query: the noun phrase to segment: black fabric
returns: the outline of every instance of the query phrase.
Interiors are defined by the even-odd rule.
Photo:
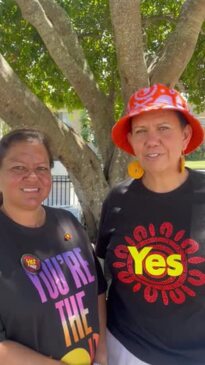
[[[91,246],[82,227],[72,214],[63,210],[45,207],[46,211],[46,224],[39,228],[29,228],[16,224],[0,211],[0,313],[0,341],[7,339],[18,342],[31,348],[42,354],[61,360],[65,355],[75,358],[80,350],[79,364],[84,364],[85,358],[92,357],[95,350],[99,331],[97,313],[97,300],[98,294],[106,290],[106,284],[98,265],[97,270],[100,274],[98,283],[96,277],[96,269]],[[40,259],[41,265],[40,271],[34,274],[29,272],[27,267],[23,268],[20,260],[25,253]]]
[[[168,193],[155,193],[146,189],[140,180],[128,180],[115,187],[108,196],[103,207],[96,252],[98,256],[104,258],[112,277],[108,298],[108,327],[112,334],[131,352],[138,358],[153,365],[201,365],[205,363],[205,237],[205,175],[189,170],[189,177],[185,183],[177,189]]]

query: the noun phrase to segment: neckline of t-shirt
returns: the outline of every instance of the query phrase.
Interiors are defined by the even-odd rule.
[[[147,188],[143,183],[141,178],[140,181],[139,179],[141,190],[141,191],[145,193],[150,196],[157,197],[167,198],[168,197],[172,197],[176,195],[180,194],[187,191],[188,192],[191,186],[191,171],[189,171],[189,174],[187,178],[181,185],[174,189],[170,191],[166,192],[156,192]]]
[[[0,217],[4,219],[5,222],[11,225],[12,223],[12,226],[24,231],[24,232],[33,233],[38,233],[43,230],[47,227],[48,217],[48,210],[46,206],[43,206],[44,210],[45,208],[46,218],[44,224],[39,227],[29,227],[18,223],[13,220],[2,211],[0,209]]]

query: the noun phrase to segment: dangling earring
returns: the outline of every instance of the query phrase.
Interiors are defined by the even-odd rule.
[[[182,174],[185,170],[185,158],[183,154],[183,152],[180,159],[180,171]]]
[[[129,176],[135,179],[139,179],[144,175],[144,171],[139,162],[136,160],[137,161],[133,161],[129,163],[128,168],[128,172]]]

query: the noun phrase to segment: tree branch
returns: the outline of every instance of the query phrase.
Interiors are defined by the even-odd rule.
[[[97,158],[95,154],[75,131],[56,119],[49,109],[23,84],[11,68],[4,58],[0,54],[0,93],[1,97],[0,110],[0,116],[7,124],[13,128],[22,127],[28,127],[40,129],[47,134],[52,142],[51,146],[54,152],[56,158],[58,158],[71,173],[79,184],[81,191],[80,199],[90,212],[91,211],[97,223],[99,218],[102,202],[108,189],[108,186],[103,174],[100,162]]]
[[[19,6],[25,19],[29,21],[37,30],[46,46],[51,56],[69,82],[74,88],[90,115],[101,155],[104,163],[110,158],[113,148],[110,141],[107,137],[110,133],[111,126],[113,125],[113,105],[109,102],[109,98],[100,91],[93,74],[87,62],[82,48],[80,44],[76,33],[73,29],[70,19],[62,7],[61,7],[53,0],[15,0]]]
[[[126,104],[131,94],[137,89],[148,84],[148,76],[144,58],[142,34],[141,25],[140,2],[139,0],[109,0],[111,12],[111,16],[115,37],[118,62],[123,94],[123,98]]]
[[[174,86],[178,80],[185,69],[193,54],[201,27],[202,24],[205,19],[205,0],[186,0],[182,7],[181,13],[178,19],[175,31],[172,32],[168,38],[162,55],[155,66],[153,68],[150,75],[150,79],[152,84],[156,82],[161,82],[170,86]]]

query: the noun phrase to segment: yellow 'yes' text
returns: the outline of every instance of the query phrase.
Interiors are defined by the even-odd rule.
[[[128,246],[128,249],[134,261],[135,269],[135,274],[139,275],[143,275],[143,267],[145,267],[147,272],[154,276],[160,276],[166,273],[170,276],[180,276],[183,271],[183,266],[181,262],[181,255],[177,254],[171,254],[165,258],[159,254],[149,254],[153,247],[145,247],[139,251],[138,251],[136,247]]]

